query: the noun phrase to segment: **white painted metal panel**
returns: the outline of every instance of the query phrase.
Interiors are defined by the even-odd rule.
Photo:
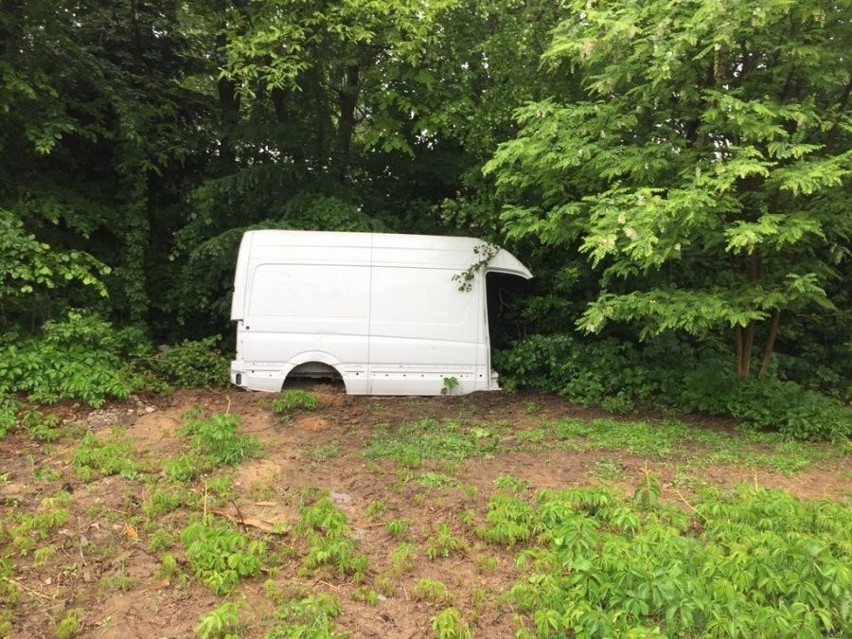
[[[242,241],[236,269],[231,318],[237,320],[237,358],[232,364],[232,382],[253,390],[277,391],[292,368],[316,361],[339,371],[350,394],[439,394],[447,376],[459,381],[458,394],[497,387],[491,372],[483,270],[476,272],[470,290],[461,291],[456,276],[481,260],[480,241],[472,238],[358,233],[271,231],[248,231]],[[487,268],[530,278],[530,272],[509,253],[499,249]]]

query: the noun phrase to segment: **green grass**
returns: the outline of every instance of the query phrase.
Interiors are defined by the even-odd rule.
[[[395,430],[387,426],[371,438],[367,448],[360,454],[369,459],[386,458],[411,468],[418,468],[423,459],[442,460],[452,462],[496,453],[500,448],[498,439],[491,431],[477,427],[466,427],[457,421],[447,420],[424,419],[419,421],[405,423]]]
[[[558,421],[550,425],[551,434],[560,445],[572,450],[604,450],[623,451],[651,459],[684,461],[703,466],[711,464],[735,464],[747,467],[773,470],[790,475],[824,459],[843,455],[842,447],[830,445],[787,441],[780,434],[752,432],[712,430],[674,420],[666,420],[658,422],[605,419],[585,420],[572,418]],[[598,469],[602,474],[607,475],[606,469]]]

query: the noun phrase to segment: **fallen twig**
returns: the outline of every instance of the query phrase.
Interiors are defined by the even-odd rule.
[[[290,531],[284,530],[277,526],[253,517],[237,517],[225,511],[210,509],[210,513],[218,515],[236,523],[239,525],[252,527],[272,534],[285,535]]]
[[[54,600],[57,598],[54,596],[46,595],[14,579],[7,576],[3,576],[3,580],[11,584],[21,588],[27,591],[36,596],[46,600]]]

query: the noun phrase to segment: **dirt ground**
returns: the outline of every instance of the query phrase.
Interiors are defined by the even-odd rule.
[[[179,454],[186,441],[177,432],[187,408],[200,405],[207,414],[227,412],[241,416],[240,432],[256,435],[264,444],[263,455],[232,469],[234,499],[220,506],[218,516],[243,523],[254,537],[277,525],[286,530],[296,521],[301,490],[309,486],[327,490],[345,513],[361,552],[369,556],[368,585],[391,572],[391,550],[400,542],[387,531],[388,519],[411,520],[410,541],[421,544],[438,521],[464,531],[459,515],[467,509],[481,509],[500,475],[513,475],[529,483],[530,490],[609,483],[630,492],[648,467],[661,477],[664,500],[687,503],[697,483],[728,487],[745,482],[781,488],[805,499],[849,500],[852,490],[852,464],[848,456],[827,459],[790,476],[736,464],[689,467],[687,482],[681,459],[650,460],[621,451],[520,450],[469,459],[448,471],[461,487],[426,488],[405,479],[404,470],[392,462],[367,460],[361,453],[378,429],[428,417],[457,420],[470,425],[502,423],[516,434],[564,417],[597,418],[605,413],[571,405],[559,397],[538,393],[480,393],[463,397],[409,398],[350,397],[333,387],[312,386],[320,401],[315,412],[298,411],[283,421],[268,408],[269,397],[235,390],[192,390],[165,397],[144,397],[92,411],[63,405],[54,411],[105,438],[116,424],[125,428],[140,459],[155,461]],[[166,476],[131,480],[113,476],[82,482],[75,473],[72,454],[80,436],[40,445],[24,432],[16,431],[0,441],[0,503],[5,511],[36,511],[41,500],[63,490],[70,494],[70,518],[42,542],[56,545],[54,556],[38,562],[33,555],[11,556],[0,548],[14,570],[2,578],[22,594],[12,609],[12,639],[31,639],[56,636],[56,624],[66,611],[77,606],[85,611],[77,637],[160,639],[193,638],[199,618],[224,600],[196,581],[170,579],[159,576],[159,556],[147,546],[158,525],[143,518],[140,504]],[[243,637],[264,637],[273,609],[263,584],[268,578],[285,588],[298,581],[305,591],[329,593],[344,607],[336,627],[354,638],[416,638],[433,636],[430,623],[439,607],[415,595],[416,580],[426,577],[444,582],[454,596],[454,605],[465,612],[477,637],[513,637],[517,628],[511,609],[498,596],[518,578],[514,552],[490,546],[469,535],[466,550],[430,561],[421,556],[411,570],[393,579],[391,588],[374,606],[357,600],[358,584],[330,573],[298,578],[299,557],[282,554],[281,566],[269,575],[243,581],[235,597],[245,596]],[[728,429],[728,423],[695,419],[696,428]],[[125,587],[105,587],[110,576],[128,577]],[[368,506],[378,501],[386,506],[380,517],[371,516]],[[600,479],[601,463],[616,471],[610,480]],[[293,532],[284,533],[280,543],[298,545]],[[191,489],[201,495],[204,483],[196,481]],[[185,564],[179,540],[174,551]],[[510,446],[515,434],[503,437]]]

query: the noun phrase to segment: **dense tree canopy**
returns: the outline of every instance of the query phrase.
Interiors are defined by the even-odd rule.
[[[227,311],[237,242],[245,228],[273,227],[467,234],[508,244],[538,276],[525,294],[500,296],[498,339],[516,343],[503,362],[521,381],[553,380],[556,366],[575,382],[597,361],[601,347],[620,359],[647,347],[684,362],[734,356],[739,377],[757,371],[810,383],[843,396],[850,371],[849,251],[850,91],[850,16],[848,3],[705,0],[436,1],[192,0],[5,0],[0,11],[0,324],[9,335],[37,332],[42,323],[83,307],[120,326],[136,326],[158,342],[230,334]]]
[[[701,336],[722,325],[736,329],[739,375],[749,374],[753,339],[760,323],[770,321],[761,371],[765,371],[783,312],[813,305],[834,308],[825,290],[839,277],[848,253],[851,216],[848,194],[850,117],[847,107],[850,90],[850,64],[837,48],[852,37],[848,12],[818,3],[787,2],[635,2],[615,0],[595,3],[570,2],[571,18],[559,24],[544,60],[557,72],[583,71],[585,98],[567,101],[558,96],[523,106],[516,114],[523,128],[517,138],[503,144],[488,167],[513,205],[503,215],[510,235],[536,235],[542,242],[575,247],[603,269],[601,293],[578,322],[593,333],[612,320],[638,321],[645,336],[679,328]]]

